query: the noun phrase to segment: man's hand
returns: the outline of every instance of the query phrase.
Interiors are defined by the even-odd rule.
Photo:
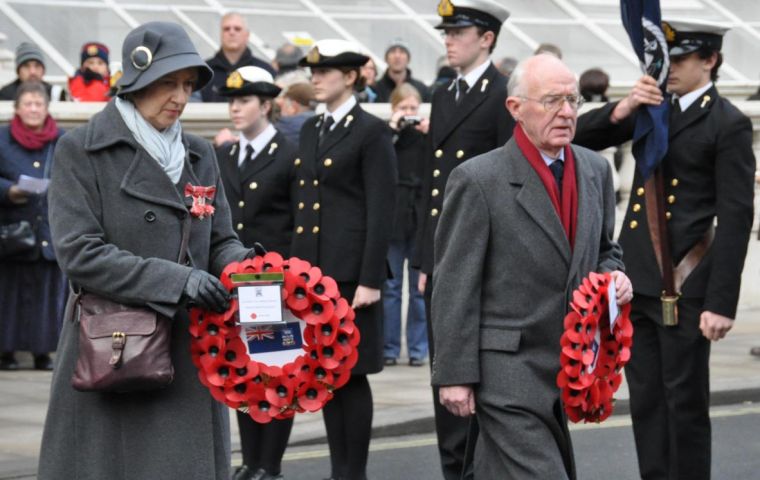
[[[632,114],[642,105],[659,105],[664,99],[661,91],[655,79],[648,75],[644,75],[636,83],[627,97],[620,101],[612,112],[610,120],[614,123],[618,123]]]
[[[621,306],[630,302],[633,297],[633,291],[631,282],[624,272],[618,270],[610,273],[615,282],[617,304]]]
[[[712,341],[717,341],[725,337],[728,332],[733,326],[734,320],[730,318],[708,311],[704,311],[700,317],[700,329],[702,332],[704,337]]]
[[[418,291],[422,294],[426,293],[425,292],[428,277],[426,273],[420,272],[418,278],[418,286],[417,284]]]
[[[16,185],[12,185],[8,191],[7,196],[10,202],[14,204],[19,205],[27,203],[29,199],[29,193],[21,189]]]
[[[475,401],[473,388],[469,386],[441,386],[439,389],[439,399],[441,404],[446,407],[448,411],[454,415],[464,417],[475,414]]]
[[[352,308],[356,309],[366,307],[379,301],[381,297],[381,290],[359,285],[356,289],[352,304]]]

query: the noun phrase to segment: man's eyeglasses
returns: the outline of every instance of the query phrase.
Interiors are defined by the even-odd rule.
[[[550,113],[555,113],[561,109],[563,102],[567,102],[570,107],[577,111],[584,102],[584,98],[579,95],[548,95],[539,99],[535,99],[523,96],[519,97],[524,100],[528,100],[541,103],[546,111]]]

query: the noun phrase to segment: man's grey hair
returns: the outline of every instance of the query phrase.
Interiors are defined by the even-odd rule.
[[[245,30],[249,30],[248,22],[247,21],[245,17],[245,16],[238,12],[234,11],[228,11],[221,17],[220,24],[222,24],[229,18],[235,17],[240,18],[243,24]]]
[[[544,55],[550,56],[554,58],[559,58],[549,52],[544,52],[528,57],[520,61],[511,73],[507,86],[507,91],[509,96],[524,96],[526,92],[523,83],[523,79],[525,71],[525,67],[528,62],[536,57]],[[576,85],[578,80],[576,74]]]

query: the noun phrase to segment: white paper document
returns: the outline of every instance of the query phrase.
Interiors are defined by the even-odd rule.
[[[29,176],[21,174],[17,184],[18,188],[26,192],[36,194],[42,194],[46,192],[48,188],[50,181],[49,179],[39,178]]]
[[[281,284],[273,284],[271,285],[260,285],[242,286],[237,289],[239,304],[239,320],[241,324],[271,324],[283,322],[282,309]]]
[[[614,326],[620,314],[618,306],[616,296],[617,298],[616,290],[615,281],[613,277],[610,281],[608,288],[608,310],[610,325],[610,332],[613,332]]]

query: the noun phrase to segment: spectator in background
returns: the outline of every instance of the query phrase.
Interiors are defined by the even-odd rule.
[[[515,58],[511,57],[505,57],[497,64],[497,68],[504,76],[509,77],[516,66],[518,62]]]
[[[54,86],[42,80],[46,70],[44,56],[41,49],[35,44],[30,42],[23,42],[16,47],[15,60],[17,79],[10,83],[4,86],[0,90],[0,100],[12,101],[16,101],[16,91],[22,83],[31,81],[40,82],[44,85],[50,99],[62,100],[64,95],[63,89],[59,86]]]
[[[277,77],[299,69],[298,62],[303,55],[303,54],[300,48],[290,43],[286,43],[277,49],[275,57],[272,63],[273,68],[277,71]]]
[[[562,52],[560,48],[556,45],[551,43],[541,43],[537,48],[534,53],[535,56],[541,53],[548,53],[553,55],[562,60]]]
[[[748,96],[747,100],[752,101],[756,101],[760,100],[760,87],[759,87],[757,92],[749,97]],[[760,349],[759,349],[757,354],[760,355]]]
[[[417,206],[420,202],[422,183],[422,173],[429,119],[418,116],[422,95],[411,83],[402,83],[390,94],[392,113],[389,124],[394,133],[393,137],[397,160],[398,180],[396,191],[395,216],[388,253],[388,264],[393,276],[385,281],[384,290],[384,365],[389,366],[396,365],[401,350],[401,326],[402,292],[405,262],[410,259],[414,248],[414,239],[418,221]],[[424,298],[417,288],[419,271],[409,265],[407,269],[409,292],[406,328],[407,348],[410,366],[422,366],[428,351]]]
[[[213,80],[201,90],[201,97],[204,102],[226,102],[226,99],[218,95],[218,90],[223,87],[229,74],[242,66],[257,66],[268,71],[274,76],[276,72],[269,63],[254,56],[248,46],[250,32],[245,18],[239,13],[232,12],[224,15],[221,22],[221,47],[214,57],[205,60],[214,73]]]
[[[48,113],[49,98],[46,86],[39,82],[26,81],[19,85],[14,106],[15,115],[9,126],[0,127],[0,224],[4,225],[27,220],[35,230],[36,242],[31,249],[0,259],[0,370],[14,370],[19,367],[13,352],[20,350],[30,350],[34,356],[34,368],[42,370],[51,370],[53,365],[48,353],[56,349],[63,311],[67,283],[57,264],[51,240],[48,218],[47,192],[35,193],[24,190],[19,185],[20,175],[48,179],[55,145],[62,132]]]
[[[598,68],[592,68],[583,72],[580,77],[579,82],[580,92],[586,102],[608,102],[609,100],[606,94],[609,84],[609,77],[607,73]]]
[[[388,65],[384,75],[377,83],[374,88],[377,93],[377,97],[376,102],[383,103],[389,102],[391,94],[397,87],[404,83],[408,83],[415,87],[421,96],[423,102],[430,102],[429,90],[427,86],[418,80],[413,78],[409,66],[411,55],[408,47],[403,41],[395,40],[387,49],[385,53],[385,61]]]
[[[95,42],[87,42],[82,47],[80,57],[80,67],[68,81],[69,93],[72,100],[80,102],[107,102],[110,98],[110,90],[109,51],[105,45]]]
[[[280,117],[275,125],[278,131],[282,133],[289,141],[298,144],[302,125],[309,118],[315,115],[315,104],[313,86],[309,83],[296,83],[287,87],[280,96],[274,100],[279,109]]]
[[[376,84],[377,68],[373,60],[370,58],[360,69],[360,74],[364,81],[364,88],[355,94],[359,102],[364,103],[375,103],[377,100]]]

